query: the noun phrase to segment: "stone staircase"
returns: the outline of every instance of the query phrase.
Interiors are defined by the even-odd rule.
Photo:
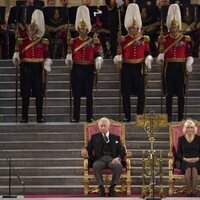
[[[7,158],[11,160],[16,172],[24,182],[24,186],[20,184],[18,179],[12,169],[12,194],[78,194],[83,193],[83,187],[82,183],[83,175],[83,162],[80,153],[84,143],[83,124],[85,120],[85,99],[82,100],[81,117],[82,123],[74,124],[69,123],[69,84],[68,73],[63,60],[55,60],[51,72],[48,77],[47,102],[46,115],[47,123],[43,124],[39,124],[35,123],[35,111],[34,100],[31,101],[30,112],[30,123],[24,124],[15,123],[15,69],[10,61],[1,60],[0,63],[0,181],[0,195],[8,194],[8,163]],[[98,88],[94,90],[96,110],[94,117],[97,119],[102,116],[106,116],[115,120],[119,120],[118,109],[118,98],[119,94],[118,90],[119,82],[119,78],[117,70],[110,60],[106,60],[102,69],[99,74],[98,83]],[[126,142],[128,150],[131,151],[133,156],[131,160],[132,166],[132,193],[140,193],[142,185],[142,154],[143,150],[148,150],[150,146],[146,132],[142,129],[135,128],[135,122],[126,123]],[[200,69],[198,68],[200,61],[196,59],[193,72],[190,78],[189,86],[188,109],[188,116],[200,121]],[[148,78],[149,81],[147,90],[146,107],[146,113],[153,110],[156,113],[160,113],[160,77],[159,66],[154,64]],[[168,167],[167,154],[169,150],[169,137],[168,128],[161,129],[155,134],[156,139],[155,148],[158,154],[161,150],[163,153],[163,183],[167,193]],[[132,99],[132,115],[134,118],[136,106],[136,100],[134,96]],[[173,109],[176,118],[177,107],[175,105]],[[19,98],[19,114],[21,109],[21,103]]]
[[[51,72],[48,77],[46,108],[46,117],[48,122],[69,122],[69,75],[63,60],[55,60]],[[102,116],[106,116],[119,121],[119,88],[119,74],[112,60],[105,60],[104,64],[98,76],[98,88],[94,88],[94,103],[95,107],[94,110],[94,118],[98,118]],[[0,60],[0,67],[0,122],[15,122],[15,68],[11,62],[12,61]],[[156,113],[161,113],[161,81],[160,68],[158,65],[154,64],[148,76],[148,87],[146,90],[146,107],[145,112],[147,113],[152,110]],[[197,119],[200,112],[200,94],[199,96],[200,88],[200,70],[198,66],[200,64],[200,60],[195,59],[194,70],[189,80],[188,99],[188,116]],[[33,99],[31,102],[29,111],[30,121],[35,121],[35,107]],[[85,122],[85,100],[83,97],[81,109],[81,120]],[[134,117],[136,109],[136,97],[132,97],[132,116]],[[177,111],[177,103],[174,102],[173,108],[174,116],[174,120],[176,119]],[[21,101],[19,97],[18,109],[19,119],[21,112]],[[163,97],[163,104],[165,109],[165,100]],[[173,100],[176,102],[176,96]]]

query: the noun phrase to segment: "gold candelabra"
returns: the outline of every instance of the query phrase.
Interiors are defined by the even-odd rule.
[[[155,132],[159,130],[159,128],[168,126],[167,119],[167,115],[165,114],[150,114],[146,115],[140,115],[136,116],[136,127],[144,128],[148,135],[148,140],[150,143],[150,148],[147,153],[143,150],[143,160],[142,158],[143,166],[143,173],[142,178],[143,176],[142,182],[143,180],[142,193],[142,198],[149,197],[145,198],[151,200],[157,199],[161,199],[163,196],[163,186],[162,181],[163,177],[162,164],[162,151],[160,151],[159,158],[156,154],[156,151],[154,147],[155,141]],[[147,180],[149,180],[149,184],[147,184]],[[159,194],[159,197],[155,197],[155,195],[158,196]],[[156,180],[159,180],[157,184]]]

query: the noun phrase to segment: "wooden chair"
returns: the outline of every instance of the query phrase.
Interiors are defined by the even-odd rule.
[[[169,127],[170,137],[170,150],[168,156],[169,177],[169,194],[172,195],[177,192],[181,192],[186,188],[184,187],[175,188],[175,181],[177,180],[181,180],[185,181],[185,179],[184,175],[181,171],[178,165],[179,165],[176,158],[177,156],[178,145],[178,141],[179,137],[183,135],[182,129],[185,122],[186,121],[183,121],[179,122],[171,123]],[[197,134],[200,135],[200,122],[193,120],[198,128]]]
[[[124,123],[119,122],[111,120],[110,121],[110,132],[117,135],[121,138],[121,142],[124,148],[125,158],[121,161],[123,166],[120,180],[120,184],[115,188],[116,192],[120,192],[125,193],[128,195],[132,194],[131,193],[131,164],[130,159],[131,155],[130,151],[128,154],[125,143],[125,127]],[[89,166],[88,159],[84,159],[84,176],[83,180],[84,188],[84,195],[88,195],[88,193],[93,193],[98,192],[98,186],[92,185],[92,181],[96,182],[95,181],[94,172],[92,166]],[[93,134],[99,133],[98,120],[91,123],[85,123],[84,126],[84,143],[85,147],[86,147]],[[102,173],[106,192],[108,192],[108,185],[110,184],[112,177],[112,170],[108,169],[104,169]]]

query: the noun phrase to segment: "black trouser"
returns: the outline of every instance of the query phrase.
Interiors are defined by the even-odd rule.
[[[74,64],[73,67],[71,76],[72,86],[72,90],[74,98],[74,110],[73,117],[74,119],[79,121],[80,119],[80,110],[81,96],[85,96],[86,98],[86,110],[87,120],[91,120],[89,119],[93,118],[93,94],[92,96],[94,77],[94,65],[84,65]]]
[[[21,86],[22,106],[22,118],[24,119],[28,119],[28,115],[29,101],[31,96],[34,96],[36,99],[36,104],[37,120],[42,118],[43,97],[42,81],[42,77],[43,71],[42,63],[23,63],[21,67]]]
[[[123,106],[125,117],[130,120],[131,118],[131,110],[130,95],[133,94],[137,95],[138,99],[137,104],[137,114],[143,114],[144,110],[145,99],[144,86],[144,76],[142,73],[142,64],[140,63],[138,64],[123,64],[122,70],[121,73],[121,85],[123,101]]]
[[[173,117],[172,116],[172,101],[174,93],[178,98],[178,119],[179,121],[183,119],[184,107],[184,67],[183,63],[171,62],[167,64],[166,75],[166,113],[167,113],[169,118]]]

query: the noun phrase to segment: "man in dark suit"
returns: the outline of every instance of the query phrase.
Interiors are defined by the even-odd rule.
[[[93,163],[94,175],[96,179],[99,186],[99,196],[105,196],[105,190],[103,185],[103,181],[101,171],[104,169],[110,169],[114,172],[113,173],[111,184],[109,188],[109,196],[116,196],[114,188],[118,183],[120,178],[122,167],[121,161],[122,155],[122,147],[120,139],[120,137],[116,135],[109,132],[109,128],[110,124],[109,120],[106,118],[101,118],[98,124],[100,132],[96,134],[92,135],[87,147],[81,151],[83,159],[84,158],[88,158],[89,156],[90,161]]]

